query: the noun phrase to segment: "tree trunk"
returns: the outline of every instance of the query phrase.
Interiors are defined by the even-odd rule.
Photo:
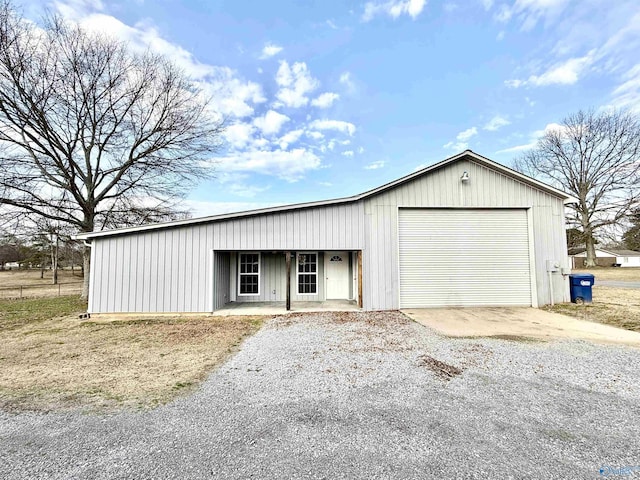
[[[585,265],[587,267],[596,267],[596,260],[595,245],[593,236],[590,231],[585,231],[586,260]]]
[[[51,247],[51,254],[52,276],[52,282],[55,286],[58,282],[58,263],[59,241],[56,233],[56,237],[55,244],[52,240]]]
[[[83,282],[82,293],[81,297],[84,299],[88,299],[89,290],[90,266],[91,252],[91,248],[85,244],[83,248],[83,266],[82,270],[83,276]]]

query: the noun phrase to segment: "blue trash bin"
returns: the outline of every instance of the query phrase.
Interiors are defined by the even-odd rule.
[[[571,302],[579,304],[592,302],[592,286],[594,285],[595,277],[591,274],[569,274],[570,288],[570,294]]]

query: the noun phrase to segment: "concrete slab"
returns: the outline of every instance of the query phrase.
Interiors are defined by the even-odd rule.
[[[355,301],[349,300],[329,300],[320,302],[291,302],[291,311],[287,311],[285,307],[285,302],[232,302],[227,304],[221,309],[214,312],[213,316],[265,315],[285,315],[290,313],[313,312],[340,311],[359,311],[360,309]]]
[[[619,344],[640,347],[640,333],[593,322],[586,321],[534,308],[446,308],[401,310],[402,312],[418,323],[434,329],[446,336],[455,337],[521,337],[544,340],[567,338],[588,340],[596,343]]]

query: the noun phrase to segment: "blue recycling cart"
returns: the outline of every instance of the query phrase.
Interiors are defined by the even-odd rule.
[[[569,274],[570,288],[570,296],[571,302],[578,304],[588,303],[592,303],[592,290],[595,280],[594,275],[590,274]]]

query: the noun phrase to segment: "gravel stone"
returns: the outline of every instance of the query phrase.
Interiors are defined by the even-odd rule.
[[[243,344],[242,349],[209,377],[194,394],[153,410],[101,414],[80,412],[0,414],[0,479],[44,478],[51,479],[288,478],[330,479],[339,478],[598,478],[600,467],[640,466],[640,355],[637,349],[575,341],[533,342],[490,339],[450,339],[411,321],[398,312],[326,313],[276,317]],[[444,377],[432,368],[459,368],[462,373]]]

